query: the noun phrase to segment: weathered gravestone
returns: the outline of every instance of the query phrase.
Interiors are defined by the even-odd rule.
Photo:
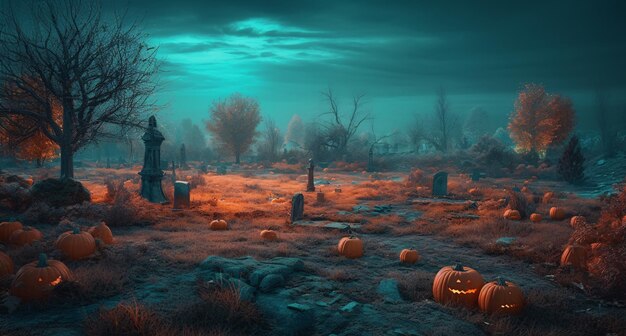
[[[432,195],[436,197],[439,196],[444,196],[448,195],[447,188],[448,173],[444,172],[439,172],[435,174],[433,178]]]
[[[145,133],[142,137],[145,147],[144,164],[142,169],[139,173],[141,176],[141,189],[140,193],[142,197],[153,203],[166,203],[167,201],[162,189],[162,180],[164,173],[161,169],[160,147],[165,138],[157,128],[156,118],[152,115],[149,119],[149,124]]]
[[[296,221],[303,219],[304,215],[304,197],[302,193],[297,193],[293,196],[292,201],[290,221],[292,224]]]
[[[309,159],[308,174],[308,180],[306,192],[311,192],[315,191],[314,178],[314,163],[312,159]]]
[[[176,181],[174,185],[174,202],[173,209],[181,209],[190,207],[190,187],[189,182],[183,181]]]
[[[471,179],[473,182],[477,182],[479,181],[481,176],[481,172],[478,170],[473,170],[471,175]]]

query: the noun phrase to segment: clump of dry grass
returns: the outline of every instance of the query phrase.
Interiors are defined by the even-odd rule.
[[[403,298],[409,301],[422,301],[426,299],[432,299],[432,285],[434,277],[432,273],[420,270],[416,270],[408,273],[404,273],[394,272],[389,275],[391,278],[395,278],[398,282],[398,288],[400,293]]]
[[[169,336],[174,334],[166,321],[154,311],[136,301],[132,301],[128,303],[121,303],[112,309],[99,311],[96,315],[88,318],[85,323],[85,334],[89,336],[102,336],[117,335],[140,336],[152,335],[157,336]]]

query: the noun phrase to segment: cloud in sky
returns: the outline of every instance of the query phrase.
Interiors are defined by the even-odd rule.
[[[579,110],[589,108],[589,96],[598,86],[615,91],[619,98],[625,92],[626,44],[622,42],[626,27],[626,21],[621,17],[626,8],[623,1],[522,1],[457,1],[445,2],[399,1],[182,1],[115,0],[107,8],[130,6],[129,13],[143,18],[142,24],[151,36],[151,42],[160,46],[159,55],[164,61],[162,100],[169,102],[166,113],[189,116],[197,120],[205,118],[212,100],[236,92],[258,98],[264,115],[272,117],[284,126],[294,112],[310,120],[326,110],[319,92],[331,86],[346,102],[352,93],[365,92],[378,127],[393,128],[417,112],[428,113],[432,110],[436,89],[442,85],[448,90],[452,109],[461,114],[478,105],[505,120],[512,107],[517,89],[525,82],[541,82],[551,91],[563,93],[572,97]]]

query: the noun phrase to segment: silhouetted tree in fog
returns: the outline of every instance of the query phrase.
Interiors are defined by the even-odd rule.
[[[236,93],[224,100],[214,101],[210,111],[210,119],[207,123],[207,128],[213,135],[216,140],[226,149],[235,156],[236,163],[239,164],[241,154],[247,151],[252,144],[257,133],[256,129],[261,120],[258,103],[255,99],[243,96],[238,93]]]
[[[353,96],[351,110],[345,115],[341,113],[332,90],[322,93],[329,105],[329,111],[323,114],[330,116],[330,120],[323,124],[326,139],[325,146],[332,149],[338,155],[345,155],[350,141],[364,121],[369,119],[369,114],[363,111],[363,99],[364,95],[357,95]]]
[[[606,156],[611,157],[615,154],[619,127],[615,124],[619,122],[613,118],[609,112],[606,94],[600,91],[596,91],[596,104],[595,115],[598,126],[599,133],[603,151]]]
[[[277,126],[274,120],[269,118],[265,120],[265,129],[262,134],[263,140],[259,147],[259,156],[263,159],[273,162],[278,158],[283,142],[283,138],[281,134],[280,130]]]
[[[570,140],[558,163],[557,170],[559,175],[566,181],[570,183],[581,183],[584,179],[584,165],[585,159],[582,153],[578,138],[577,136],[573,136]]]
[[[451,148],[451,141],[458,122],[457,117],[451,113],[448,102],[446,93],[444,88],[440,88],[437,93],[437,101],[435,106],[434,123],[432,131],[427,137],[428,140],[436,149],[445,153]]]
[[[8,10],[0,16],[0,81],[7,87],[16,88],[25,92],[35,101],[39,102],[40,109],[34,110],[24,106],[6,105],[10,90],[0,90],[0,119],[18,115],[36,123],[45,136],[61,147],[61,177],[74,177],[73,156],[77,150],[105,134],[103,125],[110,124],[121,126],[111,129],[122,130],[140,125],[140,114],[153,106],[149,99],[155,88],[151,79],[157,68],[154,49],[146,45],[145,36],[135,24],[126,24],[121,17],[103,17],[98,2],[70,0],[46,0],[29,2],[31,20],[26,19],[14,6],[7,6]],[[63,111],[61,120],[54,120],[50,97],[59,102]],[[35,88],[34,83],[43,85],[45,95]]]
[[[571,101],[558,95],[548,94],[541,85],[533,84],[526,84],[523,89],[518,95],[508,128],[512,138],[516,144],[518,151],[525,153],[531,153],[544,154],[549,146],[563,143],[568,137],[574,125],[574,112]]]

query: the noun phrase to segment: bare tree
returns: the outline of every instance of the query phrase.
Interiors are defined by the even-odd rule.
[[[61,156],[61,177],[74,177],[73,155],[80,148],[102,136],[113,136],[118,134],[106,134],[104,125],[118,125],[117,130],[138,126],[141,113],[155,106],[149,98],[156,88],[151,78],[158,69],[154,49],[145,45],[145,36],[135,24],[125,24],[123,16],[103,17],[100,6],[91,1],[67,0],[31,1],[29,13],[10,5],[1,16],[0,29],[0,82],[4,84],[0,92],[0,121],[16,115],[28,118],[51,140],[60,146]],[[40,105],[36,110],[24,105],[7,103],[13,90],[19,90],[26,93]],[[53,118],[52,100],[60,102],[63,111],[61,120]],[[40,84],[45,90],[36,89]],[[32,18],[26,21],[28,14]]]
[[[407,133],[410,142],[414,149],[415,153],[419,153],[419,148],[422,141],[426,139],[426,131],[424,125],[423,119],[418,116],[415,116],[414,120],[409,126]]]
[[[273,119],[269,118],[265,120],[265,129],[262,135],[263,141],[260,146],[259,151],[260,156],[265,159],[269,160],[270,162],[274,162],[278,158],[280,149],[283,143],[283,138],[281,134],[280,130]]]
[[[330,110],[323,114],[331,116],[330,120],[324,125],[326,136],[326,146],[334,149],[337,154],[341,155],[345,154],[349,143],[363,122],[369,119],[369,114],[364,112],[362,109],[364,95],[362,94],[353,96],[351,110],[347,116],[342,115],[339,108],[335,97],[331,89],[322,94],[328,102]]]
[[[210,119],[207,123],[207,128],[221,145],[235,156],[236,163],[240,164],[240,155],[248,150],[252,144],[257,133],[256,128],[261,120],[258,103],[255,99],[243,96],[237,93],[235,93],[225,100],[215,101],[210,111]]]
[[[450,111],[446,93],[444,88],[442,86],[437,93],[437,101],[435,107],[435,115],[433,134],[432,132],[428,138],[429,142],[439,150],[445,153],[450,149],[452,134],[457,122],[457,118]]]

